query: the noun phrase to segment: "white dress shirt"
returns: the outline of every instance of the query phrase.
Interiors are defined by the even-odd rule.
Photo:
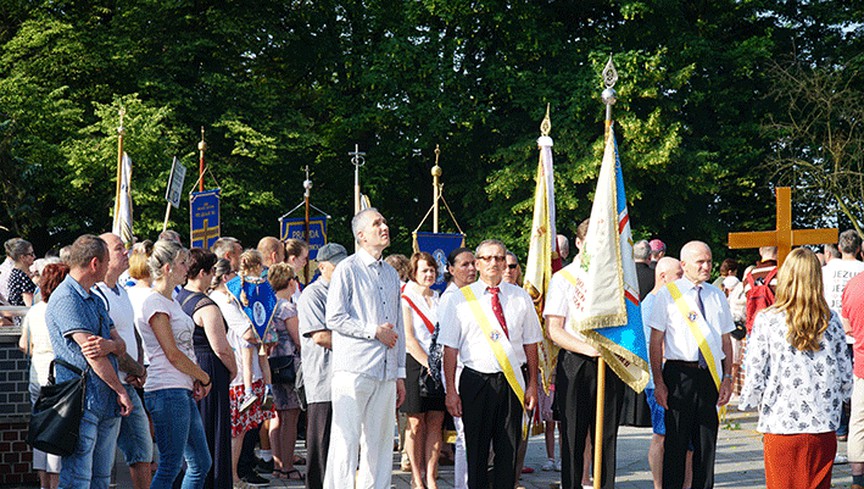
[[[666,360],[698,361],[699,351],[697,342],[685,318],[680,312],[667,287],[663,288],[657,294],[651,315],[648,319],[648,327],[665,332],[665,355]],[[706,339],[709,345],[722,345],[722,335],[729,333],[735,329],[728,303],[724,292],[706,282],[702,284],[701,298],[705,311],[705,318],[710,334]],[[685,277],[674,281],[683,296],[691,300],[695,305],[697,290],[695,284]],[[722,351],[711,351],[715,358],[724,359],[726,354]]]
[[[489,374],[503,372],[477,320],[471,307],[461,291],[444,295],[439,311],[440,331],[437,343],[459,350],[459,358],[465,366],[479,372]],[[509,338],[518,365],[512,365],[517,369],[527,361],[523,346],[538,343],[543,340],[543,334],[531,298],[525,290],[509,283],[501,282],[499,296],[508,330]],[[499,323],[492,310],[492,294],[486,289],[490,286],[480,280],[469,286],[474,293],[493,328],[500,329]],[[507,337],[502,332],[497,341],[506,341]]]
[[[406,354],[404,328],[401,311],[400,289],[401,285],[398,274],[394,268],[380,259],[376,259],[362,249],[340,262],[335,269],[328,291],[326,311],[326,323],[333,330],[332,341],[332,364],[334,373],[339,371],[357,373],[380,380],[392,380],[405,377]],[[390,349],[376,338],[377,328],[384,323],[392,323],[398,336],[397,343]]]

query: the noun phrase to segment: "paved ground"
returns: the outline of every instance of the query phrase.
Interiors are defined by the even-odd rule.
[[[721,426],[718,442],[718,451],[716,469],[716,486],[721,488],[752,489],[765,488],[762,455],[761,435],[755,431],[757,415],[753,413],[741,413],[734,409],[730,409],[727,423]],[[619,432],[617,478],[615,487],[623,489],[652,489],[652,484],[647,459],[647,450],[651,434],[649,429],[622,427]],[[559,483],[559,472],[541,472],[540,467],[546,459],[542,434],[531,438],[525,464],[535,469],[535,473],[523,475],[520,483],[527,489],[556,489]],[[834,467],[834,487],[847,487],[851,482],[850,466],[846,464]],[[398,459],[394,454],[393,488],[409,489],[411,476],[399,470]],[[439,488],[453,488],[453,466],[445,466],[440,468]],[[295,481],[273,480],[270,487],[285,488],[302,488],[303,484]],[[118,469],[118,488],[129,488],[128,471]],[[839,447],[840,453],[845,453],[847,444],[841,443]],[[298,454],[305,455],[301,441],[298,445]]]

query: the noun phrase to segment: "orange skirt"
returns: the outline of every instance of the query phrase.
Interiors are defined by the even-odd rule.
[[[837,448],[836,436],[834,432],[830,433],[785,435],[765,433],[763,438],[766,484],[769,489],[777,488],[790,489],[830,489],[833,463]]]

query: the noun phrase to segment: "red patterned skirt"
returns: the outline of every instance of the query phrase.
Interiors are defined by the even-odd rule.
[[[261,408],[264,400],[265,390],[263,380],[260,379],[252,383],[252,390],[258,397],[251,407],[241,413],[239,409],[245,395],[245,389],[243,384],[231,386],[229,392],[231,412],[231,424],[232,438],[236,438],[248,431],[257,427],[266,420],[271,418],[275,415],[272,407],[266,410]]]

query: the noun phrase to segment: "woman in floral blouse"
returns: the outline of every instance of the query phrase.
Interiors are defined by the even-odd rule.
[[[824,296],[820,262],[813,252],[799,247],[790,253],[779,272],[775,304],[757,315],[749,340],[745,361],[746,378],[739,405],[740,410],[759,408],[760,416],[757,429],[764,434],[764,454],[767,488],[829,488],[837,444],[835,431],[839,424],[842,402],[851,396],[852,382],[851,363],[846,353],[845,338],[840,318],[830,311]]]

